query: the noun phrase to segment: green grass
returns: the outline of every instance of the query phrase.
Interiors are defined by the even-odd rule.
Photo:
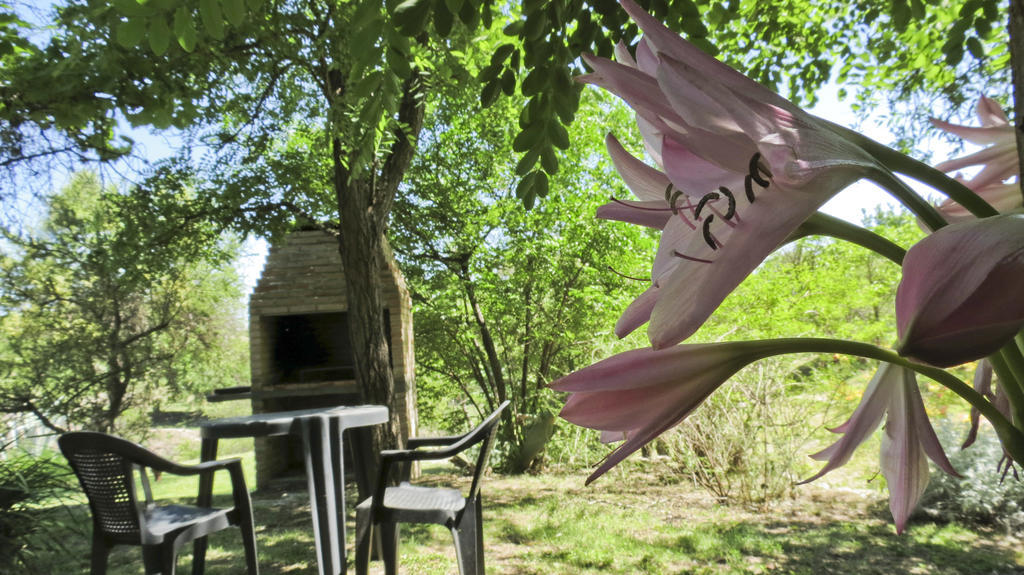
[[[952,524],[912,522],[908,534],[896,536],[881,495],[874,491],[830,490],[813,485],[800,488],[798,498],[762,512],[718,504],[705,494],[652,472],[650,466],[627,466],[613,471],[592,486],[583,487],[584,472],[535,476],[489,476],[485,484],[485,540],[489,574],[587,574],[858,573],[997,574],[1024,573],[1024,557],[1015,538],[989,531]],[[261,574],[316,574],[310,514],[303,479],[297,478],[253,494]],[[457,572],[450,535],[444,527],[402,526],[400,572],[409,575],[433,575]],[[89,521],[85,503],[72,507],[63,538],[67,549],[50,558],[49,573],[87,573]],[[212,536],[207,571],[210,575],[238,574],[242,571],[241,541],[236,529]],[[111,555],[111,575],[141,574],[140,554],[137,549],[120,548]],[[195,482],[166,478],[155,485],[162,495],[186,501],[194,496]],[[447,474],[450,468],[425,468],[423,482],[439,484],[467,481]],[[251,444],[239,443],[220,452],[244,454],[247,477],[252,478]],[[226,480],[216,482],[217,497],[227,502],[228,484]],[[179,570],[191,569],[187,551],[180,559]],[[371,573],[383,573],[376,562]],[[348,546],[352,545],[351,521]]]

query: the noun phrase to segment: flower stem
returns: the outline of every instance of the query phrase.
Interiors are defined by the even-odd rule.
[[[782,338],[770,340],[747,342],[752,346],[757,346],[752,352],[759,359],[771,356],[793,353],[837,353],[868,358],[906,367],[939,383],[961,397],[988,419],[993,426],[1003,446],[1013,459],[1019,463],[1024,462],[1024,431],[1018,429],[989,401],[985,397],[951,373],[943,369],[911,361],[890,350],[862,342],[822,338]],[[997,354],[992,356],[994,370],[998,361],[1003,361]]]
[[[972,190],[963,184],[931,166],[912,158],[859,133],[834,123],[829,123],[832,128],[839,131],[874,157],[881,163],[891,170],[911,177],[943,193],[979,218],[997,215],[998,211],[986,202]]]
[[[1016,399],[1016,402],[1010,401],[1014,408],[1014,420],[1018,428],[1024,426],[1024,357],[1017,345],[1016,341],[1010,341],[997,353],[1005,363],[1004,373],[997,373],[1011,400]],[[1016,396],[1010,395],[1011,389]]]
[[[997,352],[988,357],[990,362],[1002,388],[1005,391],[1011,407],[1011,413],[1013,421],[1019,426],[1024,424],[1024,394],[1013,373],[1011,368],[1002,352]]]
[[[924,222],[924,223],[932,232],[948,224],[946,221],[934,206],[915,192],[904,182],[890,172],[883,170],[878,170],[870,179],[881,186]]]
[[[817,212],[809,218],[788,238],[786,242],[812,235],[828,236],[847,241],[870,250],[901,266],[906,253],[905,249],[875,232],[821,212]]]

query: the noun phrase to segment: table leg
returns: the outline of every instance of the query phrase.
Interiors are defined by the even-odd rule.
[[[334,466],[332,462],[332,440],[330,431],[329,418],[312,416],[301,419],[304,455],[313,521],[313,527],[320,575],[336,575],[344,572],[345,565],[338,553],[337,503],[335,496],[335,487]]]
[[[212,491],[214,479],[213,471],[200,474],[197,502],[198,507],[210,507],[212,503]],[[205,567],[205,555],[207,547],[207,539],[205,536],[195,539],[193,547],[193,575],[203,575]],[[201,439],[201,462],[216,460],[218,438],[205,438]]]
[[[339,573],[344,574],[347,570],[347,560],[346,545],[347,541],[346,524],[345,483],[343,430],[340,422],[336,417],[329,420],[330,429],[331,449],[330,449],[332,468],[335,480],[333,484],[335,506],[334,521],[337,526],[336,537],[334,541],[334,551],[339,562]]]

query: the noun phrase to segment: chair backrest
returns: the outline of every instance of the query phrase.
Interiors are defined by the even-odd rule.
[[[138,544],[141,540],[142,520],[137,498],[133,470],[140,461],[139,452],[150,453],[140,446],[123,439],[97,432],[71,432],[62,435],[58,440],[59,447],[69,462],[89,501],[95,527],[109,538],[121,542]]]
[[[510,401],[506,400],[474,429],[465,435],[458,443],[464,444],[467,448],[477,443],[481,443],[470,491],[468,492],[467,499],[472,500],[478,495],[481,479],[486,468],[502,412],[509,406]]]

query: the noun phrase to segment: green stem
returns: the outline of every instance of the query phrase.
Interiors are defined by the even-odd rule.
[[[823,338],[783,338],[779,339],[744,342],[750,346],[752,355],[758,359],[776,355],[796,353],[835,353],[863,357],[893,364],[908,368],[935,381],[954,392],[988,419],[993,426],[1003,446],[1013,459],[1018,462],[1024,462],[1024,432],[1018,429],[989,401],[972,387],[945,370],[911,361],[890,350],[867,343]],[[993,361],[994,369],[997,362]]]
[[[828,236],[847,241],[870,250],[892,261],[900,266],[907,251],[897,244],[872,231],[862,227],[820,212],[816,212],[809,218],[787,239],[787,243],[811,235],[817,235]]]
[[[985,201],[972,190],[960,182],[929,165],[912,158],[861,134],[837,124],[829,123],[832,128],[838,131],[870,154],[881,163],[891,170],[911,177],[943,193],[979,218],[997,215],[998,211]]]
[[[878,170],[868,177],[887,191],[924,222],[929,229],[934,231],[946,225],[946,221],[934,206],[915,192],[904,182],[898,178],[891,172],[884,170]]]
[[[1024,421],[1024,394],[1018,384],[1003,354],[998,352],[988,357],[990,362],[1002,388],[1006,393],[1011,409],[1012,418],[1015,423],[1019,425]]]
[[[1013,388],[1017,395],[1019,402],[1014,412],[1015,421],[1019,427],[1024,425],[1024,357],[1015,340],[1005,344],[998,354],[1005,362],[1008,372],[1005,376],[1013,379],[1005,381],[1004,386],[1009,392],[1009,388]]]

